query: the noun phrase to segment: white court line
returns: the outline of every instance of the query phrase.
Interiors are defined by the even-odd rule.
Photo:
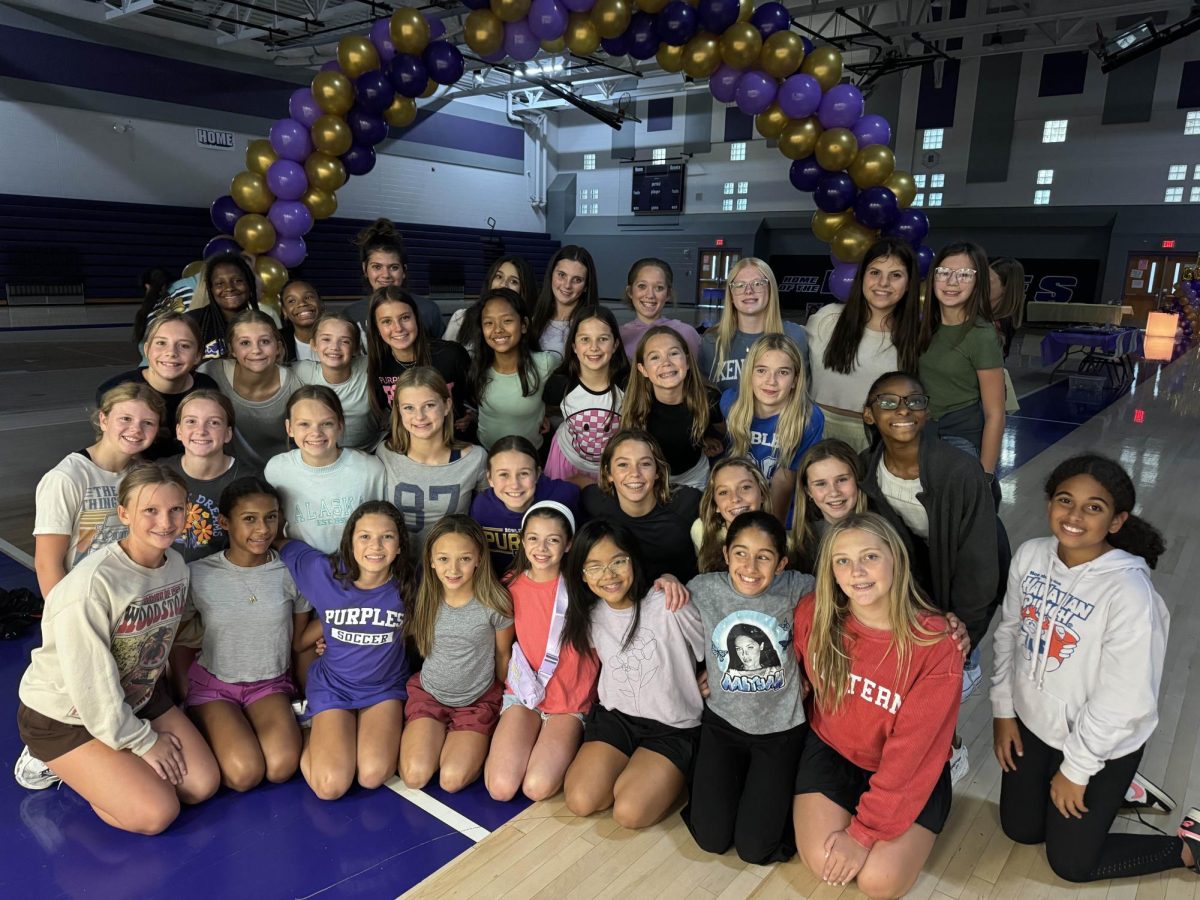
[[[33,571],[34,568],[34,560],[31,556],[4,539],[0,538],[0,552],[4,553]]]
[[[490,834],[488,830],[437,800],[421,791],[408,788],[399,776],[394,776],[385,783],[386,787],[475,842],[482,840]]]

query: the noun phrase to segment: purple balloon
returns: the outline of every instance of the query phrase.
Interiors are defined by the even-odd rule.
[[[702,27],[716,35],[720,35],[737,20],[740,9],[739,0],[700,0],[697,10]]]
[[[287,200],[298,200],[308,189],[308,183],[306,174],[302,165],[292,160],[280,159],[273,163],[267,170],[266,179],[267,185],[276,198]]]
[[[757,115],[763,112],[771,105],[775,98],[777,90],[777,83],[774,78],[761,71],[753,70],[746,72],[738,79],[735,94],[735,100],[739,109],[747,115]]]
[[[338,61],[336,59],[332,59],[323,64],[320,68],[320,71],[341,71]]]
[[[714,99],[722,103],[729,103],[734,101],[738,82],[742,75],[742,71],[723,62],[709,78],[710,91]]]
[[[305,259],[307,252],[305,242],[302,237],[280,237],[267,255],[282,263],[285,267],[292,268],[301,264]]]
[[[920,278],[926,278],[929,270],[934,258],[934,252],[928,246],[922,245],[916,249],[916,253],[918,264]]]
[[[296,90],[290,95],[289,104],[289,111],[291,118],[300,122],[307,127],[310,128],[320,116],[324,113],[316,102],[310,88],[304,87]]]
[[[850,128],[862,117],[864,108],[863,96],[858,88],[849,84],[837,84],[830,88],[821,99],[817,113],[819,120],[824,128]]]
[[[884,236],[904,241],[917,248],[928,234],[929,225],[927,217],[920,209],[909,208],[900,211],[896,221],[884,231]]]
[[[271,127],[269,133],[269,138],[271,145],[280,158],[302,163],[312,153],[313,149],[309,129],[300,122],[291,118],[277,120]]]
[[[382,117],[356,106],[349,111],[346,116],[346,121],[350,128],[354,144],[371,147],[387,138],[388,126]]]
[[[461,52],[447,41],[437,40],[429,43],[422,55],[422,60],[429,77],[439,84],[447,85],[454,84],[462,77],[465,66]]]
[[[356,95],[356,104],[363,109],[373,113],[381,114],[389,108],[394,98],[395,90],[384,71],[376,69],[362,75],[355,81]]]
[[[861,117],[851,129],[856,138],[860,148],[870,145],[889,145],[891,138],[891,127],[883,116],[876,114],[869,114]]]
[[[796,189],[805,192],[811,192],[815,190],[821,178],[828,174],[827,170],[823,169],[816,160],[815,154],[807,157],[793,161],[789,171],[789,180]]]
[[[631,46],[631,31],[627,28],[625,32],[614,38],[601,38],[601,47],[609,56],[616,57],[624,56],[629,53]]]
[[[810,39],[802,36],[802,45],[805,57],[814,50],[814,45]]]
[[[210,207],[210,217],[215,227],[223,234],[232,235],[237,221],[244,213],[230,195],[225,195],[214,200]]]
[[[540,43],[531,30],[526,19],[511,23],[505,23],[503,48],[507,55],[515,60],[523,62],[531,60],[536,54],[540,48]]]
[[[656,30],[657,16],[643,11],[638,11],[632,17],[631,24],[627,30],[630,37],[630,44],[629,55],[638,60],[646,60],[655,56],[660,44],[660,39]]]
[[[375,47],[380,57],[381,63],[386,66],[396,55],[396,49],[391,40],[390,29],[390,21],[387,17],[374,22],[368,36]]]
[[[695,9],[683,0],[673,0],[656,16],[656,33],[663,42],[673,46],[680,46],[687,43],[697,30],[698,18]]]
[[[242,248],[233,238],[223,235],[212,238],[203,249],[202,258],[207,259],[213,256],[228,253],[240,253]]]
[[[340,158],[348,174],[359,176],[368,174],[374,168],[376,161],[376,155],[373,147],[356,144]]]
[[[390,65],[389,77],[397,92],[403,96],[413,98],[419,97],[426,89],[428,82],[428,76],[424,64],[418,57],[408,54],[397,54]]]
[[[756,8],[751,17],[750,21],[760,32],[764,39],[776,32],[790,29],[791,18],[785,6],[777,2],[768,2]]]
[[[843,172],[828,173],[821,178],[813,192],[813,199],[818,208],[824,211],[832,213],[845,211],[853,204],[857,190],[851,177]]]
[[[428,23],[431,41],[435,41],[440,39],[446,34],[446,28],[444,22],[441,18],[425,13],[424,17]]]
[[[272,205],[268,214],[268,218],[275,229],[278,237],[301,237],[311,229],[314,223],[311,212],[302,202],[293,200],[276,200]]]
[[[541,41],[556,40],[564,34],[568,22],[569,12],[566,6],[559,0],[533,0],[528,13],[528,22],[531,32]]]
[[[587,12],[594,6],[595,0],[562,0],[563,4],[569,11],[576,12]]]
[[[494,63],[499,62],[505,59],[507,55],[502,45],[498,50],[490,54],[481,55],[480,59],[487,63]]]
[[[821,101],[821,87],[816,78],[805,73],[796,73],[784,80],[777,93],[777,99],[782,111],[791,119],[801,119],[810,116],[817,111]]]
[[[827,291],[832,294],[840,301],[844,303],[848,300],[855,279],[857,275],[858,263],[835,261],[834,268],[830,273],[826,287]]]
[[[855,217],[861,224],[870,229],[886,229],[897,221],[900,211],[895,194],[888,188],[881,186],[872,186],[861,191],[855,200],[854,207]]]

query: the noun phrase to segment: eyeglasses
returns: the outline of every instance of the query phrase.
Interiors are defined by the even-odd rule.
[[[927,409],[929,404],[929,397],[924,394],[914,394],[902,397],[894,394],[884,393],[875,396],[871,402],[876,405],[882,410],[892,411],[898,409],[902,402],[909,410],[918,411]]]
[[[628,570],[631,564],[631,559],[627,556],[622,556],[614,559],[607,564],[596,564],[585,566],[582,570],[583,576],[590,581],[598,579],[607,571],[615,576],[620,576]]]
[[[759,279],[752,281],[737,281],[729,282],[729,288],[734,292],[741,292],[752,291],[756,293],[765,289],[769,286],[769,282],[764,279]]]
[[[963,268],[955,270],[943,267],[938,267],[934,269],[934,277],[936,281],[943,282],[947,282],[955,280],[961,283],[967,283],[973,281],[977,274],[977,270],[969,268]]]

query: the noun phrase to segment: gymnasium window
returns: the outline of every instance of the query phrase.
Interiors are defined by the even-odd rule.
[[[922,149],[927,150],[935,150],[942,149],[944,141],[944,129],[940,128],[934,129],[924,129],[922,137]]]
[[[748,208],[748,203],[746,198],[743,197],[736,200],[736,211],[746,211]]]
[[[1065,142],[1067,137],[1068,120],[1047,120],[1044,125],[1042,143],[1052,143]]]
[[[666,148],[654,148],[652,151],[652,164],[662,164],[666,162],[667,156],[667,152]]]
[[[749,182],[747,181],[739,181],[737,184],[737,193],[740,195],[744,195],[748,194]]]
[[[1182,202],[1183,196],[1183,187],[1172,187],[1166,189],[1164,196],[1164,202],[1169,203],[1177,203]]]
[[[722,211],[728,212],[729,211],[733,211],[733,198],[727,198],[722,201]]]
[[[938,207],[942,206],[943,196],[942,192],[931,192],[929,195],[929,200],[928,205],[931,207]]]
[[[599,203],[591,203],[581,202],[579,206],[579,215],[599,215]]]
[[[1172,181],[1181,181],[1187,179],[1188,167],[1186,164],[1175,164],[1169,166],[1167,180]]]
[[[745,161],[746,157],[746,142],[734,142],[730,144],[730,161]]]
[[[925,204],[925,193],[918,192],[915,196],[913,201],[912,206],[917,207],[923,207]]]
[[[732,196],[735,192],[735,182],[725,182],[723,188],[723,194],[728,196]]]
[[[1190,190],[1189,202],[1194,203],[1200,202],[1200,187],[1193,186]]]
[[[1192,180],[1200,180],[1200,164],[1197,164],[1193,169]]]
[[[926,186],[926,174],[916,174],[913,176],[916,187],[924,189]]]
[[[1200,135],[1200,110],[1192,110],[1187,113],[1184,131],[1184,135]]]
[[[585,153],[583,160],[583,170],[596,170],[596,153]]]
[[[1051,191],[1047,189],[1045,190],[1037,190],[1034,192],[1033,203],[1035,205],[1049,205],[1051,201]]]
[[[1039,185],[1049,185],[1053,184],[1054,174],[1054,169],[1041,169],[1037,171],[1036,183]]]
[[[933,173],[930,178],[930,188],[939,188],[944,187],[945,181],[945,175],[942,173]]]

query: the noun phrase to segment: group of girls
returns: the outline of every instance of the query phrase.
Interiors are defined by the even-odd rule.
[[[915,258],[904,244],[882,241],[866,254],[848,302],[812,316],[807,335],[782,322],[774,276],[762,260],[744,259],[731,271],[721,323],[703,337],[661,316],[671,291],[671,267],[648,257],[631,267],[627,294],[637,319],[624,329],[596,301],[595,265],[582,247],[559,251],[536,298],[528,264],[498,260],[478,301],[453,323],[457,343],[433,336],[417,300],[403,291],[404,251],[378,222],[361,246],[373,292],[358,315],[327,314],[310,284],[292,281],[282,292],[287,334],[254,306],[237,310],[216,258],[202,276],[224,325],[222,357],[193,372],[211,345],[203,316],[162,312],[147,327],[147,366],[119,379],[99,398],[95,443],[58,464],[37,488],[37,575],[48,600],[43,639],[21,684],[19,781],[31,787],[65,780],[109,823],[133,832],[161,832],[184,804],[300,774],[324,800],[392,779],[456,791],[481,778],[492,797],[546,799],[561,790],[577,815],[607,810],[630,829],[658,823],[686,796],[682,817],[701,848],[762,864],[799,856],[823,880],[893,897],[912,887],[948,815],[958,705],[980,678],[963,675],[1002,600],[992,692],[1004,831],[1019,842],[1044,842],[1056,872],[1083,881],[1197,865],[1194,815],[1173,838],[1107,834],[1154,724],[1168,616],[1147,575],[1164,548],[1157,532],[1133,515],[1134,488],[1117,464],[1092,455],[1063,462],[1047,483],[1051,537],[1026,543],[1011,562],[992,493],[1005,388],[994,304],[1021,275],[1011,267],[985,279],[986,259],[973,245],[951,244],[933,260],[926,313],[919,312]],[[291,703],[299,692],[307,705],[299,723]]]

